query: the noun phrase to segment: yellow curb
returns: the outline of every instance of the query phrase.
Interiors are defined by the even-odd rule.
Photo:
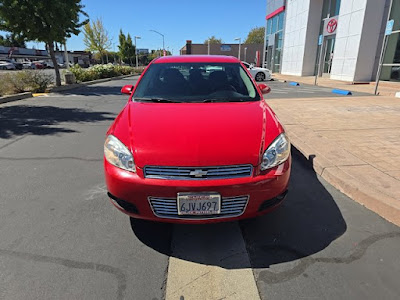
[[[32,93],[32,96],[35,97],[40,97],[44,96],[47,97],[48,95],[48,93]]]
[[[193,226],[189,225],[176,226],[174,230],[174,249],[169,261],[166,289],[166,300],[177,300],[181,299],[194,300],[215,300],[219,299],[234,300],[259,300],[260,298],[250,262],[240,229],[237,223]]]

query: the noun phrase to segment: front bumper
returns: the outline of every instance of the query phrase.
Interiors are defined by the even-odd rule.
[[[290,174],[291,157],[286,162],[270,170],[266,173],[244,178],[209,180],[172,180],[144,178],[142,170],[138,169],[137,173],[134,173],[122,170],[110,164],[105,160],[104,165],[106,183],[111,201],[119,210],[132,217],[161,222],[184,223],[208,223],[226,221],[231,221],[255,217],[268,212],[279,206],[287,192],[288,183]],[[195,217],[188,217],[175,215],[165,216],[161,216],[154,211],[150,199],[153,198],[161,198],[171,200],[176,199],[178,192],[217,192],[221,195],[222,199],[229,199],[241,197],[247,197],[247,202],[243,210],[240,214],[233,215],[218,215]]]

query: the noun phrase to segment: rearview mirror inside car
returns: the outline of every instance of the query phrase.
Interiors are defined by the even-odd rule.
[[[133,85],[126,85],[122,87],[121,92],[122,94],[126,94],[130,95],[131,94],[133,89]]]

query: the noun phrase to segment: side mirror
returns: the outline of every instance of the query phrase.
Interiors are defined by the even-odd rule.
[[[126,94],[131,95],[133,89],[133,85],[126,85],[122,87],[121,92],[122,94]]]
[[[261,83],[262,84],[258,84],[259,89],[261,90],[262,94],[267,94],[271,92],[271,88],[265,84]]]

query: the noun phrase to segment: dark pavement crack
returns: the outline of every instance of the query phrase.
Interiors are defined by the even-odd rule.
[[[27,136],[28,135],[23,135],[25,136],[22,136],[18,138],[17,138],[14,140],[0,147],[0,150],[5,148],[11,145],[11,144],[15,144],[14,143],[19,141]]]
[[[124,272],[118,268],[108,265],[89,262],[85,262],[55,257],[41,255],[23,252],[12,251],[10,250],[0,249],[0,255],[13,257],[31,261],[38,262],[51,263],[64,266],[70,268],[84,270],[89,270],[98,271],[110,274],[116,277],[117,283],[117,299],[124,299],[127,282],[126,276]]]
[[[311,256],[305,256],[299,251],[289,246],[283,245],[275,245],[265,246],[266,249],[275,253],[279,251],[283,251],[291,253],[299,257],[304,257],[299,260],[299,264],[289,270],[277,273],[266,270],[261,270],[257,279],[260,281],[271,284],[284,282],[297,277],[303,273],[307,268],[316,263],[350,264],[351,263],[362,258],[370,246],[379,241],[386,239],[400,237],[400,232],[392,232],[388,233],[374,235],[367,238],[358,243],[356,247],[350,255],[346,257],[321,257],[315,258]]]

